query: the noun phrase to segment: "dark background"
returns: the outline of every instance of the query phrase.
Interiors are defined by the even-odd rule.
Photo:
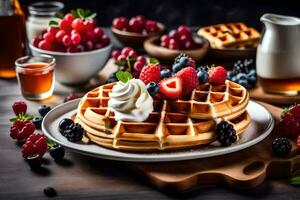
[[[190,26],[201,26],[227,22],[241,21],[258,29],[262,28],[259,19],[264,13],[269,12],[300,17],[300,10],[299,1],[295,0],[226,0],[228,1],[222,0],[62,0],[65,5],[64,11],[66,12],[73,8],[77,8],[79,7],[89,9],[98,13],[98,23],[102,26],[110,26],[113,18],[120,16],[131,17],[137,15],[142,14],[151,19],[159,21],[165,24],[168,28],[177,26],[182,24],[186,24]],[[21,3],[25,5],[35,1],[29,0],[20,0]]]

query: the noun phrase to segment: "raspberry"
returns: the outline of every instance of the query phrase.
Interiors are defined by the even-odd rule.
[[[166,78],[160,81],[159,84],[159,91],[160,93],[165,99],[170,100],[176,100],[180,98],[182,94],[182,85],[183,83],[181,78],[177,77],[172,77],[170,78]]]
[[[23,101],[16,101],[12,106],[12,108],[15,114],[17,115],[21,114],[25,114],[27,110],[27,106],[25,102]]]
[[[229,146],[233,143],[237,141],[237,137],[236,132],[233,126],[234,125],[232,125],[225,121],[221,121],[217,126],[215,132],[217,141],[221,143],[222,146]]]
[[[26,142],[22,147],[22,154],[24,158],[26,158],[32,155],[37,154],[38,154],[40,158],[46,153],[48,146],[47,148],[47,143],[44,135],[40,133],[38,134],[33,134],[28,137]]]
[[[196,70],[194,68],[190,67],[187,67],[182,69],[174,75],[177,77],[179,77],[181,78],[183,82],[183,86],[184,90],[182,92],[183,97],[185,97],[191,94],[192,91],[197,87],[199,83]]]
[[[10,135],[13,139],[17,139],[20,143],[21,142],[27,139],[35,130],[35,126],[32,122],[28,121],[16,121],[12,126],[10,129]]]
[[[300,148],[300,134],[297,139],[296,145],[299,150]]]
[[[279,123],[279,130],[286,136],[290,138],[297,138],[300,134],[300,105],[295,105],[293,106],[292,106],[282,114],[282,118]]]
[[[224,84],[227,77],[227,72],[225,68],[221,66],[216,66],[218,67],[211,67],[208,72],[209,74],[209,82],[213,84]]]
[[[277,156],[284,156],[288,155],[291,151],[292,150],[292,146],[288,139],[283,137],[279,138],[277,138],[273,141],[272,145],[272,149],[273,153]]]
[[[141,79],[145,84],[146,85],[151,82],[153,82],[158,83],[160,80],[160,69],[159,65],[149,64],[151,65],[148,65],[144,67],[143,68],[140,74],[139,79]]]

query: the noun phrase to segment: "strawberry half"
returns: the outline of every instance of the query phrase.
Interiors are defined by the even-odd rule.
[[[181,78],[177,77],[172,77],[170,78],[166,78],[160,81],[159,85],[159,89],[160,93],[164,98],[164,99],[171,100],[176,100],[180,98],[182,94],[182,83],[183,83]]]
[[[140,73],[139,79],[143,81],[145,84],[146,85],[151,82],[159,83],[157,82],[159,82],[161,78],[160,77],[160,66],[156,64],[151,64],[146,66],[145,66]]]
[[[183,82],[183,86],[184,90],[182,92],[182,96],[185,97],[189,96],[193,90],[197,87],[199,83],[196,70],[192,67],[187,67],[182,69],[174,75],[176,76],[174,77],[179,77]]]
[[[26,142],[22,147],[22,154],[24,158],[28,158],[26,157],[36,154],[38,154],[41,159],[46,152],[48,147],[47,144],[45,137],[43,134],[33,134],[28,137]]]
[[[225,68],[221,66],[216,66],[218,67],[213,67],[209,68],[208,75],[209,73],[209,82],[212,84],[224,84],[227,77],[227,72]]]

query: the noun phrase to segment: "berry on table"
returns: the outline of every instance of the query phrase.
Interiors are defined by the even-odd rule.
[[[229,146],[237,141],[237,137],[236,132],[233,126],[234,125],[232,125],[225,121],[221,121],[221,122],[217,124],[215,132],[217,141],[223,146]]]
[[[140,74],[139,79],[143,81],[146,85],[151,82],[159,83],[157,82],[159,82],[161,78],[160,77],[160,66],[156,64],[151,64],[144,67],[143,68]]]
[[[67,129],[63,131],[62,135],[69,141],[72,142],[77,142],[81,140],[83,136],[84,130],[81,126],[80,124],[76,123],[74,123],[67,127]]]
[[[64,148],[60,145],[57,144],[49,148],[49,152],[51,157],[56,161],[58,161],[62,160],[65,154],[65,152]]]
[[[27,104],[23,101],[17,101],[13,103],[12,108],[15,114],[18,115],[22,114],[26,114],[27,108]]]
[[[154,82],[151,82],[147,84],[147,89],[148,93],[152,96],[158,93],[159,92],[159,88],[158,84]]]
[[[26,160],[28,164],[32,170],[36,170],[40,168],[42,163],[41,160],[41,159],[38,154],[32,154],[34,155],[29,155],[26,159]]]
[[[35,117],[32,119],[32,123],[35,125],[36,129],[41,129],[41,126],[43,119],[42,117]]]
[[[194,68],[190,67],[187,67],[182,69],[174,75],[177,77],[181,77],[179,78],[182,79],[183,83],[183,88],[184,88],[182,92],[182,96],[185,97],[189,96],[193,90],[197,87],[199,83],[196,70]]]
[[[43,117],[51,110],[51,107],[46,105],[41,105],[38,110],[39,114]]]
[[[180,98],[182,94],[183,88],[182,83],[183,85],[182,79],[178,77],[169,77],[171,78],[166,78],[161,80],[159,83],[159,89],[160,93],[165,99],[170,100],[176,100]]]
[[[161,79],[162,79],[171,77],[172,73],[171,75],[171,70],[169,69],[163,69],[163,71],[162,69],[160,73]]]
[[[211,67],[208,72],[209,74],[209,82],[213,84],[224,84],[227,77],[227,72],[225,68],[221,66],[217,66],[215,67]]]
[[[24,158],[29,158],[27,157],[31,156],[35,154],[38,154],[41,159],[46,152],[48,148],[46,140],[44,135],[40,133],[38,134],[32,134],[27,138],[26,142],[22,147],[22,154]]]
[[[291,152],[292,148],[292,146],[288,139],[284,137],[279,137],[281,138],[277,138],[273,141],[272,145],[272,149],[273,153],[277,156],[286,156]]]
[[[66,127],[70,127],[69,126],[74,124],[74,121],[71,119],[66,118],[62,119],[59,123],[59,132],[63,134],[63,132],[68,128]]]
[[[45,195],[49,197],[53,197],[57,195],[57,194],[56,190],[52,187],[46,187],[43,191]]]
[[[17,121],[16,120],[12,126],[11,125],[10,131],[10,135],[13,139],[17,139],[20,142],[22,142],[28,138],[35,130],[35,126],[32,122],[28,121],[18,120]]]

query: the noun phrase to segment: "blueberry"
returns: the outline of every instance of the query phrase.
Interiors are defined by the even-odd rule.
[[[172,68],[173,72],[175,73],[181,70],[181,65],[178,63],[177,63],[173,65]]]
[[[181,57],[179,61],[180,66],[182,66],[182,68],[187,67],[189,63],[189,58],[187,57]]]
[[[239,81],[238,79],[238,84],[239,84],[245,87],[246,88],[251,88],[251,85],[249,84],[247,79],[240,79]]]
[[[208,72],[207,72],[204,70],[200,70],[199,72],[198,70],[197,76],[200,83],[204,83],[208,82],[209,77]]]
[[[64,157],[65,153],[64,149],[61,145],[57,145],[57,144],[55,145],[49,149],[49,152],[52,158],[57,161],[61,160]]]
[[[61,120],[59,124],[59,129],[60,133],[62,133],[68,128],[66,127],[70,127],[69,126],[74,124],[74,121],[70,119],[66,118],[65,118]]]
[[[251,69],[248,74],[248,76],[256,76],[256,70],[255,69]]]
[[[162,71],[161,69],[160,76],[161,74],[161,79],[167,78],[171,76],[171,70],[169,69],[163,69]]]
[[[32,121],[33,124],[35,125],[36,129],[41,129],[41,126],[43,118],[41,117],[34,117],[34,119]]]
[[[236,82],[238,81],[237,76],[233,76],[231,79],[231,81]]]
[[[106,80],[106,83],[111,83],[119,81],[115,78],[110,78]]]
[[[45,195],[49,197],[53,197],[57,195],[57,193],[55,189],[51,187],[47,187],[43,190]]]
[[[150,95],[154,95],[159,92],[159,87],[155,82],[151,82],[147,84],[147,91],[148,91]]]
[[[40,168],[41,164],[41,160],[38,154],[33,154],[35,155],[31,155],[26,158],[26,160],[31,169],[35,170]]]
[[[115,78],[116,80],[116,72],[112,73],[109,75],[109,78]]]
[[[51,107],[46,105],[41,105],[38,110],[39,114],[43,117],[51,110]]]
[[[239,80],[237,81],[242,80],[247,80],[247,75],[244,73],[240,73],[236,75],[236,78]]]
[[[254,86],[256,85],[256,80],[257,82],[256,76],[251,75],[250,77],[249,74],[247,79],[250,84]]]
[[[227,74],[227,79],[232,80],[233,76],[235,76],[235,73],[232,71],[228,71]]]

